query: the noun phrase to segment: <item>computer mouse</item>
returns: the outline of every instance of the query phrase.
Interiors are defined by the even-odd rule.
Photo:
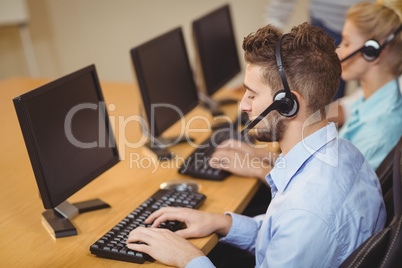
[[[200,190],[201,186],[196,182],[192,180],[188,179],[179,179],[175,180],[172,180],[164,182],[160,185],[160,189],[175,189],[179,191],[186,191],[197,192]]]

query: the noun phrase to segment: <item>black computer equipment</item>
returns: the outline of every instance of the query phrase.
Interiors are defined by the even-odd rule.
[[[197,178],[204,179],[219,181],[224,179],[230,175],[230,173],[224,170],[214,168],[209,165],[209,162],[211,158],[213,153],[219,144],[230,138],[235,138],[238,136],[236,132],[229,128],[224,129],[219,129],[206,139],[195,149],[192,152],[185,160],[179,168],[178,171],[181,174],[186,175]]]
[[[77,234],[76,228],[68,220],[80,213],[100,208],[109,207],[109,205],[98,199],[72,204],[68,203],[67,199],[101,174],[119,162],[119,155],[115,145],[114,136],[109,123],[109,119],[105,105],[95,66],[91,65],[26,93],[13,99],[14,104],[42,201],[46,210],[43,214],[44,223],[56,237],[63,237]]]
[[[178,27],[130,50],[131,56],[149,126],[147,131],[151,141],[147,145],[152,150],[161,158],[172,156],[164,149],[178,142],[186,140],[177,138],[167,139],[161,136],[165,130],[166,130],[191,110],[198,105],[197,89],[194,80],[183,36],[182,29]]]
[[[203,88],[207,95],[200,93],[199,98],[212,110],[214,114],[219,114],[219,105],[230,103],[235,103],[238,101],[229,99],[217,100],[213,100],[212,96],[228,82],[238,74],[241,70],[236,44],[229,5],[227,4],[193,21],[192,25],[194,40],[198,58],[197,61],[200,65],[199,73],[202,78]]]
[[[193,208],[194,209],[198,208],[204,203],[206,196],[190,189],[183,189],[179,187],[172,189],[159,189],[149,198],[131,212],[117,224],[94,243],[90,247],[91,253],[99,257],[107,258],[137,263],[143,263],[152,259],[149,255],[129,249],[126,244],[126,241],[131,231],[140,226],[145,227],[149,227],[150,225],[144,223],[145,219],[153,212],[160,208],[168,206]],[[183,223],[176,221],[169,221],[161,224],[158,228],[166,228],[175,231],[184,227]]]
[[[199,99],[211,110],[213,115],[218,115],[222,114],[219,108],[220,105],[232,103],[237,103],[237,100],[226,99],[220,100],[213,100],[212,96],[228,82],[238,74],[241,70],[232,23],[229,5],[225,5],[193,21],[192,27],[196,50],[197,62],[200,66],[200,71],[203,83],[203,89],[199,94]],[[243,114],[234,122],[228,122],[218,123],[212,127],[218,130],[200,144],[185,160],[178,170],[179,173],[193,177],[211,180],[222,180],[231,174],[223,170],[212,168],[208,163],[216,147],[222,142],[227,139],[249,139],[249,137],[243,137],[237,133],[236,128],[239,122],[245,123]],[[202,91],[207,92],[203,95]]]
[[[185,160],[179,168],[178,171],[181,174],[190,176],[195,178],[219,181],[223,180],[231,174],[224,170],[211,167],[209,163],[215,150],[221,146],[229,146],[223,142],[229,140],[236,140],[245,142],[250,144],[255,142],[254,136],[244,135],[231,128],[223,128],[218,130],[217,130],[210,136],[206,139],[195,149],[192,152]]]

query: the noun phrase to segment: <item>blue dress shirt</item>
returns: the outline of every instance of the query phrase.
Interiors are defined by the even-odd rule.
[[[370,236],[383,228],[386,216],[380,185],[377,176],[359,151],[348,141],[337,138],[336,126],[332,123],[307,137],[299,143],[285,156],[281,155],[277,160],[274,169],[265,177],[272,190],[272,199],[266,214],[252,218],[232,213],[232,225],[227,237],[220,238],[222,242],[234,245],[255,254],[256,260],[256,267],[338,267],[347,256]],[[191,261],[186,267],[214,267],[207,257],[198,257]]]
[[[362,153],[374,170],[378,168],[382,161],[398,142],[402,134],[402,98],[397,80],[392,80],[378,90],[366,100],[362,97],[351,105],[351,116],[339,132],[339,137],[344,138],[352,142]]]

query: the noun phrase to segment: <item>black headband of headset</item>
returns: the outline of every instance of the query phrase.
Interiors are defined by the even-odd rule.
[[[284,36],[283,34],[277,41],[275,47],[275,54],[278,67],[283,86],[284,86],[285,96],[281,99],[285,99],[287,103],[287,112],[291,111],[296,104],[295,114],[298,110],[298,102],[294,99],[290,90],[282,64],[281,54],[281,50],[280,46],[281,46],[282,39]],[[284,100],[279,101],[274,99],[273,103],[266,108],[263,112],[248,125],[240,132],[242,136],[246,134],[264,118],[269,113],[273,110],[280,110],[283,105]]]
[[[393,40],[398,33],[402,30],[402,25],[400,25],[394,32],[390,34],[382,45],[374,49],[378,50],[378,56],[388,43]],[[353,52],[349,55],[343,59],[342,58],[341,63],[349,59],[355,55],[360,52],[363,52],[367,47],[368,46],[364,45],[362,47],[357,50]],[[369,40],[364,43],[366,43],[371,40]],[[375,42],[377,42],[376,40]]]
[[[401,25],[391,34],[390,34],[381,47],[383,49],[389,42],[393,40],[398,33],[402,30],[402,25]]]
[[[288,84],[286,76],[282,65],[281,52],[281,45],[284,35],[282,35],[276,43],[275,48],[275,53],[277,64],[282,82],[285,91],[286,97],[292,100],[292,97],[289,85]]]

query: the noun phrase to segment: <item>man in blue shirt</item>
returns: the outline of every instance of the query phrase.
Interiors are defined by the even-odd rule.
[[[402,37],[401,20],[402,8],[399,1],[376,1],[378,3],[364,2],[357,3],[348,10],[342,34],[342,41],[337,51],[340,59],[347,59],[342,64],[342,78],[346,81],[357,81],[361,88],[355,93],[345,98],[341,98],[339,103],[333,103],[329,108],[328,117],[337,122],[339,126],[344,126],[340,129],[339,137],[347,139],[359,149],[374,170],[378,168],[380,164],[397,143],[402,134],[402,49]],[[256,149],[242,142],[241,146],[221,148],[215,151],[214,156],[217,160],[222,157],[234,158],[245,154],[252,155],[254,160],[260,159],[260,168],[248,169],[237,166],[229,165],[220,167],[232,173],[249,177],[257,177],[265,181],[265,176],[272,168],[274,161],[266,156],[268,150]],[[360,50],[366,42],[376,56],[369,57]],[[379,48],[375,49],[376,43]],[[399,77],[399,81],[395,78]]]
[[[246,37],[243,43],[247,65],[244,85],[247,90],[241,102],[242,110],[248,112],[251,118],[255,118],[276,100],[276,93],[285,87],[279,74],[277,60],[279,46],[284,71],[294,99],[298,99],[299,109],[291,115],[272,111],[256,127],[256,137],[261,141],[279,141],[282,152],[273,169],[265,178],[272,190],[272,199],[266,214],[252,218],[232,213],[218,214],[181,208],[164,208],[153,213],[145,223],[152,223],[152,228],[138,228],[131,232],[127,242],[129,248],[146,253],[163,263],[179,267],[213,267],[211,261],[197,248],[184,238],[205,236],[215,232],[221,236],[221,241],[248,251],[255,255],[256,267],[336,267],[366,239],[383,228],[386,215],[379,182],[374,172],[362,155],[350,142],[338,139],[335,125],[327,121],[323,115],[336,90],[340,75],[340,63],[336,54],[333,40],[320,29],[305,23],[293,28],[290,33],[284,35],[276,28],[267,26]],[[156,227],[166,220],[178,220],[186,223],[187,228],[174,233]],[[146,244],[130,244],[139,240]]]

